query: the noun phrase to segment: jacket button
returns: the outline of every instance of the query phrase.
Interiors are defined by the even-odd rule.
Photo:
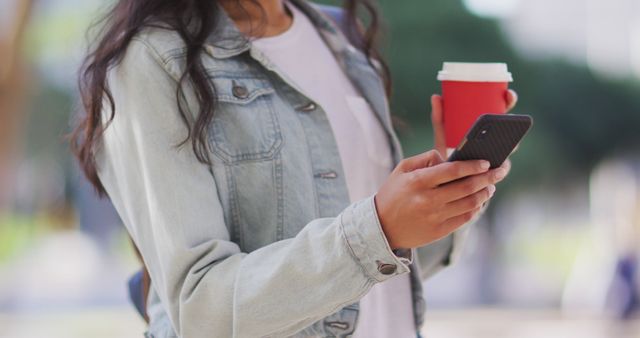
[[[340,330],[348,330],[349,328],[349,323],[336,321],[332,321],[334,322],[328,322],[327,321],[326,326],[333,328],[336,328]]]
[[[232,93],[235,97],[240,99],[244,99],[248,97],[248,91],[246,87],[239,85],[234,85],[232,88]]]
[[[299,108],[300,111],[305,112],[309,112],[314,111],[317,107],[315,103],[313,102],[309,102],[309,103]]]
[[[315,174],[314,177],[328,179],[334,179],[338,177],[338,174],[334,171],[328,171],[330,172],[326,172]]]
[[[377,261],[378,265],[378,271],[384,275],[390,275],[394,274],[397,270],[397,265],[393,264],[388,264]]]

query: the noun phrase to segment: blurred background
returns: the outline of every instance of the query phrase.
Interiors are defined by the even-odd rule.
[[[520,94],[515,112],[533,115],[537,124],[512,159],[513,171],[506,183],[501,185],[485,217],[474,227],[460,262],[426,283],[428,311],[424,333],[428,337],[640,337],[640,0],[380,0],[387,27],[383,45],[394,78],[393,111],[404,122],[399,129],[408,156],[432,148],[428,103],[430,94],[440,92],[436,74],[444,61],[507,62],[516,80],[510,86]],[[94,0],[0,0],[0,337],[140,337],[145,327],[127,300],[126,279],[139,267],[119,219],[107,201],[96,199],[75,166],[64,139],[72,112],[77,108],[76,71],[85,49],[85,31],[91,22],[110,2]]]

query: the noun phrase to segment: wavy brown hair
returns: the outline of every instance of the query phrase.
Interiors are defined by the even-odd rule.
[[[180,116],[188,128],[188,137],[176,146],[190,142],[194,152],[199,161],[210,164],[206,139],[207,128],[214,116],[216,101],[216,89],[208,78],[201,59],[204,43],[216,27],[220,0],[119,0],[103,18],[94,25],[100,28],[97,42],[87,55],[80,70],[79,83],[83,112],[69,136],[71,149],[77,158],[86,177],[95,188],[99,195],[105,196],[106,192],[98,177],[95,159],[95,150],[108,123],[102,123],[106,103],[110,109],[108,121],[112,120],[116,112],[116,107],[107,80],[108,71],[121,61],[132,38],[147,26],[160,27],[175,31],[183,40],[186,48],[185,69],[180,79],[176,93],[176,100]],[[388,68],[377,51],[376,43],[380,25],[379,15],[372,0],[342,0],[346,16],[345,28],[350,32],[349,39],[369,57],[369,61],[377,60],[382,67],[376,68],[385,82],[388,95],[390,90],[390,80]],[[184,90],[190,84],[193,89],[199,105],[197,117],[192,126],[187,123],[188,109],[184,103]],[[363,14],[368,24],[364,26],[358,18]],[[259,5],[256,0],[251,0],[254,4]],[[235,0],[241,5],[242,0]]]

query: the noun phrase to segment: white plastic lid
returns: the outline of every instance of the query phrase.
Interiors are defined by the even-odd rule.
[[[444,62],[442,70],[438,74],[437,79],[440,81],[456,81],[479,82],[513,82],[512,74],[508,70],[506,63],[472,63],[450,62]]]

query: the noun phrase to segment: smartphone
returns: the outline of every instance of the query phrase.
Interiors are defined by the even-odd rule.
[[[486,114],[479,117],[458,146],[450,156],[448,161],[479,160],[486,160],[490,162],[492,169],[500,166],[510,155],[533,125],[533,120],[531,116],[527,115],[505,114]]]

